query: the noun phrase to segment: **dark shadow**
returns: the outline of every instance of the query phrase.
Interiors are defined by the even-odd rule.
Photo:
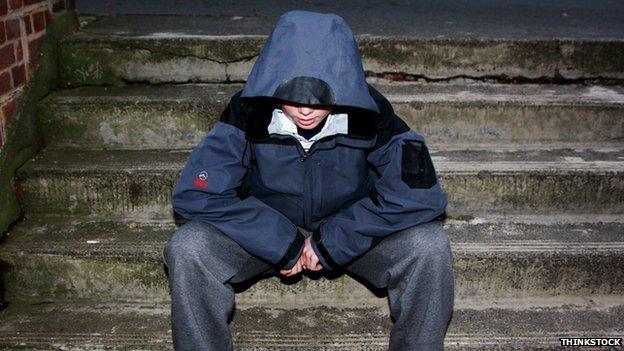
[[[7,308],[9,304],[5,299],[5,280],[6,282],[5,275],[6,275],[8,270],[9,270],[8,263],[4,262],[5,261],[0,261],[0,311],[1,311]]]
[[[6,278],[7,274],[15,268],[8,262],[0,260],[0,312],[8,307],[9,303],[5,298],[6,284],[7,279]],[[0,247],[6,243],[8,239],[8,234],[12,229],[17,224],[26,220],[22,213],[17,219],[10,223],[8,227],[5,232],[0,233]]]

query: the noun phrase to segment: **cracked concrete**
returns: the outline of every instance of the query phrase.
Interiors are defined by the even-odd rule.
[[[269,32],[264,26],[256,27],[257,23],[238,27],[237,34],[218,32],[223,36],[210,32],[214,25],[211,18],[172,16],[120,16],[98,17],[84,26],[81,31],[62,42],[64,56],[60,80],[66,85],[121,84],[125,81],[172,82],[215,82],[244,81]],[[388,35],[356,34],[365,69],[370,77],[387,77],[397,80],[420,80],[439,82],[462,78],[513,83],[546,82],[565,84],[587,82],[620,83],[624,78],[624,59],[618,53],[623,51],[624,41],[617,39],[600,39],[528,36],[524,38],[476,38],[456,36],[445,38],[410,35],[408,30]],[[84,76],[94,62],[98,62],[104,75]],[[133,69],[129,72],[117,69],[124,63]],[[157,21],[166,27],[151,26]],[[171,67],[177,67],[175,75],[170,72]],[[162,28],[156,31],[149,31],[149,28]]]

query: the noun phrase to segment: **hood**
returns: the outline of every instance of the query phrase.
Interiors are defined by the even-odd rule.
[[[369,91],[356,41],[350,28],[344,19],[337,15],[303,11],[289,11],[280,16],[273,30],[258,57],[248,77],[241,96],[242,101],[252,98],[271,98],[311,105],[331,105],[364,109],[378,113],[379,110]]]

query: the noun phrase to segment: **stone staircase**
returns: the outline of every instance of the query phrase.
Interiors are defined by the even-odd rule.
[[[455,259],[456,293],[455,309],[445,344],[448,350],[559,350],[559,337],[624,336],[624,90],[624,64],[621,59],[624,42],[615,40],[463,40],[363,35],[358,37],[370,82],[389,98],[398,114],[427,138],[436,169],[449,196],[448,218],[444,224],[450,234]],[[161,250],[176,226],[170,204],[171,190],[188,155],[218,117],[231,95],[240,88],[270,28],[252,21],[238,27],[223,17],[214,19],[219,35],[194,31],[202,17],[128,16],[84,17],[82,30],[59,43],[61,87],[37,104],[40,127],[46,137],[46,148],[17,172],[17,185],[27,220],[16,224],[0,247],[8,308],[0,313],[0,349],[57,350],[171,350],[169,294]],[[319,276],[314,273],[293,279],[268,278],[237,288],[237,307],[231,326],[237,350],[386,350],[391,324],[384,292],[365,286],[351,276]],[[148,30],[159,23],[160,31]]]

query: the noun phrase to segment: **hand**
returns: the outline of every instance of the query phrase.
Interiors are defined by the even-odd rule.
[[[287,276],[293,276],[301,272],[302,270],[307,269],[314,271],[319,271],[323,269],[316,254],[312,248],[311,243],[311,236],[308,236],[305,240],[303,249],[297,261],[293,267],[287,270],[279,270],[280,274]]]
[[[317,256],[312,247],[311,243],[312,237],[308,236],[305,240],[304,247],[302,252],[301,257],[303,257],[303,268],[308,269],[312,271],[319,271],[323,269],[323,268]]]
[[[303,270],[303,253],[302,253],[293,267],[289,269],[285,269],[278,271],[283,275],[289,277],[289,276],[293,276],[299,273]]]

